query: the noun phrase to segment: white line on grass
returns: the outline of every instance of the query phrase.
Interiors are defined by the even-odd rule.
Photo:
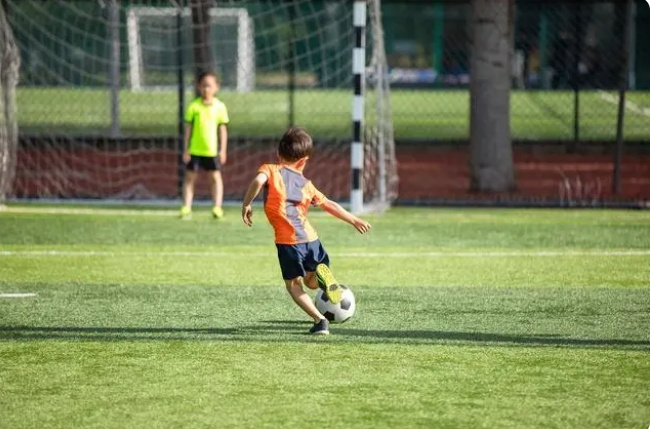
[[[627,250],[613,251],[601,250],[587,251],[571,250],[563,251],[487,251],[433,252],[429,251],[421,252],[337,252],[336,255],[340,257],[365,258],[416,258],[420,257],[429,258],[452,257],[555,257],[578,256],[650,256],[650,250]],[[267,256],[273,252],[257,252],[253,253],[244,251],[237,253],[230,252],[198,251],[121,252],[117,251],[93,251],[43,250],[0,250],[0,257],[31,257],[42,256],[65,257],[115,257],[119,256],[140,257],[165,256],[180,257],[184,256],[197,257],[203,256],[212,257],[240,256],[249,258]]]
[[[180,202],[176,205],[171,206],[168,201],[141,201],[133,203],[119,200],[102,199],[100,203],[108,207],[92,207],[93,202],[86,200],[76,200],[72,203],[89,206],[87,207],[72,207],[68,206],[69,202],[63,202],[52,199],[41,202],[35,202],[28,206],[24,205],[16,206],[12,206],[0,205],[0,212],[27,214],[55,214],[78,215],[124,215],[157,216],[177,217],[179,213]],[[205,212],[206,218],[210,212],[204,209],[211,207],[210,203],[203,201],[198,201],[194,203],[195,208],[199,209],[196,214],[200,215]],[[242,202],[236,201],[224,201],[224,207],[240,207]],[[17,199],[13,202],[20,204],[27,204]],[[253,205],[261,207],[260,203],[255,202]],[[125,205],[131,205],[137,207],[120,207]],[[52,206],[42,204],[52,204]]]
[[[650,107],[641,107],[635,103],[629,100],[625,100],[625,108],[632,112],[643,116],[650,117]],[[618,105],[619,101],[618,97],[612,94],[606,92],[602,90],[598,91],[600,98],[609,103]]]
[[[361,252],[346,252],[338,253],[337,255],[348,257],[388,257],[399,258],[422,257],[530,257],[534,256],[547,257],[570,256],[650,256],[650,250],[648,251],[537,251],[529,252],[523,251],[519,252],[485,251],[451,252],[393,252],[383,253],[371,252],[367,253]]]
[[[83,208],[61,207],[7,207],[3,210],[10,213],[29,214],[54,214],[77,215],[128,215],[151,216],[165,216],[170,217],[178,214],[178,210],[165,209],[153,210],[142,209],[100,208]]]
[[[0,293],[0,298],[24,298],[35,297],[37,293]]]
[[[119,203],[116,203],[115,208],[83,207],[67,207],[63,204],[58,207],[40,206],[36,205],[28,207],[24,206],[15,207],[11,206],[0,206],[0,212],[14,213],[19,214],[46,214],[69,215],[81,215],[116,216],[120,215],[149,216],[178,217],[180,211],[176,208],[170,209],[163,208],[157,209],[133,208],[119,208]],[[196,217],[200,216],[211,217],[211,213],[207,210],[198,210],[194,213]],[[240,207],[240,202],[231,201],[224,203],[224,207]],[[309,216],[326,216],[325,212],[314,211]],[[261,207],[261,205],[254,203],[255,206]],[[105,204],[111,205],[110,201]],[[200,203],[195,205],[201,207]],[[204,204],[204,208],[209,206]]]

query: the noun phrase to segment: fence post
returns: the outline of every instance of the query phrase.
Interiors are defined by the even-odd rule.
[[[545,7],[542,7],[539,20],[539,44],[540,66],[540,85],[542,89],[550,89],[550,82],[548,78],[548,37],[548,16]]]
[[[110,46],[109,79],[111,95],[111,118],[110,137],[117,138],[120,134],[120,107],[119,103],[120,83],[120,15],[118,0],[111,0],[108,4],[108,21],[110,37]]]
[[[572,85],[574,93],[574,130],[573,147],[570,146],[570,151],[573,152],[575,148],[575,143],[577,143],[580,137],[580,101],[579,97],[580,87],[580,72],[579,68],[580,62],[580,52],[582,48],[582,23],[581,12],[582,8],[580,3],[575,4],[574,17],[574,22],[573,53]]]
[[[627,65],[628,69],[628,89],[632,90],[636,89],[636,41],[637,37],[636,32],[636,4],[632,2],[631,8],[628,12],[629,14],[627,18],[627,28],[629,31],[629,39],[627,44],[628,54],[628,61]]]
[[[623,37],[623,44],[621,52],[621,65],[619,84],[619,97],[616,136],[616,145],[613,175],[613,193],[618,195],[621,191],[621,166],[624,143],[624,128],[626,92],[628,87],[629,67],[629,52],[633,28],[631,24],[633,3],[632,0],[627,0],[625,15],[624,19],[625,23],[616,27],[622,27],[624,32]]]
[[[439,75],[442,73],[443,65],[444,24],[444,3],[441,1],[437,1],[434,5],[434,16],[433,39],[433,63],[432,65],[435,72]]]
[[[288,111],[288,121],[291,128],[295,123],[295,101],[296,79],[295,54],[295,34],[296,4],[295,0],[291,0],[288,7],[289,19],[288,48],[287,50],[288,64],[288,89],[289,95],[288,104],[289,102]]]
[[[183,25],[183,4],[182,0],[178,0],[178,8],[176,16],[177,69],[178,111],[178,130],[177,145],[178,157],[177,178],[178,194],[182,197],[183,193],[184,171],[184,166],[183,155],[184,149],[183,145],[184,133],[184,107],[185,103],[184,72],[183,68],[184,63],[182,39]]]

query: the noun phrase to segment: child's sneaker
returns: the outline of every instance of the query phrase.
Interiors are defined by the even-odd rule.
[[[329,333],[329,323],[327,319],[321,319],[320,321],[315,323],[309,331],[310,334],[323,335],[328,335]]]
[[[342,290],[333,275],[328,266],[324,264],[319,264],[316,269],[316,274],[319,285],[331,303],[335,305],[341,302],[342,298]]]
[[[182,206],[180,212],[180,218],[183,220],[190,220],[192,217],[192,211],[190,207]]]
[[[215,219],[219,219],[223,218],[224,214],[223,210],[221,207],[215,206],[212,210],[212,214]]]

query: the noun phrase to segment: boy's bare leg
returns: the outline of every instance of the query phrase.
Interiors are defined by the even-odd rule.
[[[213,214],[215,218],[221,218],[223,215],[222,205],[223,203],[223,183],[222,176],[220,171],[213,171],[210,176],[211,188],[211,193],[213,204]]]
[[[306,274],[304,278],[304,285],[313,290],[319,289],[319,285],[317,277],[315,272],[306,272]]]
[[[285,280],[286,288],[294,301],[303,311],[313,318],[314,322],[319,322],[324,317],[315,306],[308,294],[303,291],[302,278],[299,277],[291,280]]]
[[[181,210],[181,216],[191,215],[191,209],[193,200],[195,183],[197,175],[197,173],[193,171],[186,171],[185,178],[183,186],[183,206]]]

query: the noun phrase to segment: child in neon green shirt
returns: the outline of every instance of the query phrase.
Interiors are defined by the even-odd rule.
[[[220,169],[227,161],[227,125],[229,121],[226,105],[215,97],[220,87],[215,73],[207,72],[200,75],[197,84],[200,95],[189,104],[185,116],[185,123],[183,161],[186,165],[186,172],[183,190],[183,205],[181,209],[181,219],[191,219],[195,182],[200,169],[206,171],[210,174],[211,186],[211,193],[213,204],[212,213],[215,218],[219,219],[223,217],[222,203],[223,199],[223,182]]]

